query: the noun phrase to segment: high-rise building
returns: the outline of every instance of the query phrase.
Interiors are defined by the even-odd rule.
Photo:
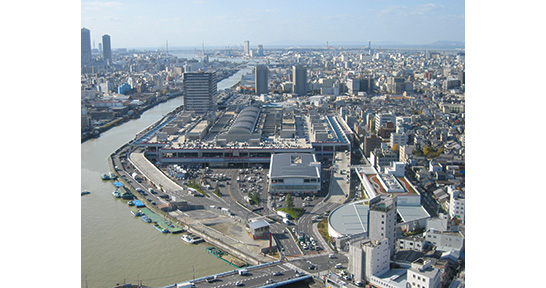
[[[109,35],[106,34],[102,36],[103,50],[103,57],[107,65],[111,65],[112,63],[112,57],[111,44],[111,40]]]
[[[299,96],[305,96],[307,93],[307,72],[305,67],[300,65],[296,65],[292,67],[293,78],[293,93],[297,94]]]
[[[268,70],[267,66],[263,65],[257,65],[255,69],[255,90],[257,95],[266,94],[268,93]]]
[[[249,40],[245,40],[247,41],[244,41],[244,54],[248,56],[249,54],[250,56],[250,51]]]
[[[216,73],[209,73],[200,72],[196,73],[184,73],[183,84],[184,110],[189,111],[194,111],[199,114],[203,114],[215,110],[215,106],[217,91],[217,82]]]
[[[261,45],[258,45],[257,54],[257,56],[264,56],[263,45],[259,44]]]
[[[382,139],[376,136],[377,135],[372,135],[364,138],[363,149],[365,156],[368,157],[370,156],[371,152],[377,148],[381,147]]]
[[[91,62],[92,57],[91,50],[91,45],[90,30],[82,27],[81,32],[81,66],[89,65]]]
[[[383,197],[377,197],[377,198],[370,200],[368,230],[368,236],[371,241],[380,241],[387,237],[391,256],[392,256],[395,250],[396,238],[397,202],[397,198]]]

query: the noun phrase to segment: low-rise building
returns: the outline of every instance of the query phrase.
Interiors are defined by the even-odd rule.
[[[412,263],[411,268],[407,270],[407,288],[439,288],[441,283],[441,275],[440,271],[432,266],[432,262],[427,259],[421,258]]]
[[[270,226],[268,222],[264,220],[257,220],[259,221],[254,221],[247,224],[248,228],[249,228],[248,232],[252,239],[263,239],[269,237],[270,231]]]
[[[269,175],[269,192],[274,195],[284,194],[311,195],[317,194],[321,188],[320,162],[317,162],[314,154],[298,153],[281,153],[271,155]]]

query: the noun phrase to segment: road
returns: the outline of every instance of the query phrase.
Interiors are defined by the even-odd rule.
[[[241,287],[260,287],[270,283],[277,283],[305,276],[306,274],[297,272],[293,269],[295,266],[285,263],[279,263],[275,264],[259,267],[247,268],[248,271],[246,275],[239,275],[236,270],[216,275],[216,279],[212,280],[215,275],[208,276],[209,280],[205,279],[196,279],[194,282],[196,288],[203,287],[236,287],[237,282]]]
[[[201,205],[205,207],[228,208],[233,217],[238,217],[245,222],[250,219],[270,216],[266,219],[270,224],[270,230],[278,245],[282,259],[304,256],[313,257],[318,254],[329,255],[332,251],[319,234],[313,219],[318,216],[326,217],[328,213],[340,205],[346,200],[345,193],[339,184],[333,193],[329,186],[329,181],[324,181],[322,195],[328,194],[329,198],[321,197],[312,197],[312,199],[306,199],[302,197],[293,197],[295,207],[303,207],[305,211],[296,222],[294,226],[283,224],[275,209],[286,204],[278,197],[270,197],[267,190],[267,169],[251,168],[238,169],[234,168],[212,168],[206,169],[192,168],[188,169],[188,176],[200,183],[209,183],[211,189],[203,188],[210,197],[195,197],[187,192],[187,186],[183,184],[189,180],[175,179],[167,176],[160,170],[146,159],[142,153],[134,152],[130,154],[129,159],[125,159],[127,154],[122,150],[119,158],[113,157],[114,165],[118,167],[118,172],[135,188],[140,188],[145,191],[145,197],[148,201],[157,205],[169,203],[158,196],[165,193],[171,197],[175,197],[177,201],[186,201],[194,205]],[[299,246],[289,231],[303,232],[317,241],[316,245],[320,250],[309,250]],[[252,205],[247,202],[248,191],[259,193],[260,197],[259,205]],[[158,190],[154,183],[161,183],[162,192],[155,194],[147,192],[149,188]],[[144,176],[144,180],[139,182],[130,177],[135,172]],[[331,173],[327,168],[323,170],[323,175],[331,175],[334,180],[337,172]],[[213,175],[225,175],[224,180],[217,181]],[[220,196],[215,195],[213,191],[217,186],[220,192]],[[344,185],[348,185],[343,177]],[[242,239],[245,243],[249,239]],[[254,212],[258,208],[264,208]],[[236,181],[239,176],[240,182]]]

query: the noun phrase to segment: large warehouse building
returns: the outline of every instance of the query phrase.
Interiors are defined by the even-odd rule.
[[[174,164],[183,165],[201,165],[221,167],[261,164],[268,165],[273,154],[282,153],[314,153],[318,158],[332,157],[336,151],[349,150],[351,143],[343,129],[346,126],[341,118],[334,116],[322,116],[309,112],[305,108],[301,111],[286,111],[281,108],[248,106],[242,109],[236,109],[232,111],[220,111],[212,115],[200,115],[196,113],[187,111],[165,117],[158,124],[143,131],[136,136],[133,145],[144,148],[146,157],[153,163],[164,165]]]

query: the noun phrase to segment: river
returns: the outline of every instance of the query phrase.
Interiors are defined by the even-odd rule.
[[[182,97],[177,97],[144,112],[139,119],[135,119],[102,133],[99,138],[89,140],[81,144],[81,190],[88,190],[92,193],[81,197],[81,287],[112,288],[118,283],[140,283],[154,288],[233,269],[230,265],[208,254],[206,250],[207,243],[192,246],[181,240],[179,235],[163,234],[154,229],[152,225],[130,215],[131,208],[122,201],[111,196],[114,187],[111,182],[101,181],[100,176],[109,170],[107,159],[109,155],[129,141],[134,138],[135,134],[156,121],[166,114],[182,104]],[[241,75],[249,72],[251,68],[244,68],[231,77],[218,83],[218,90],[228,88],[240,80]]]

